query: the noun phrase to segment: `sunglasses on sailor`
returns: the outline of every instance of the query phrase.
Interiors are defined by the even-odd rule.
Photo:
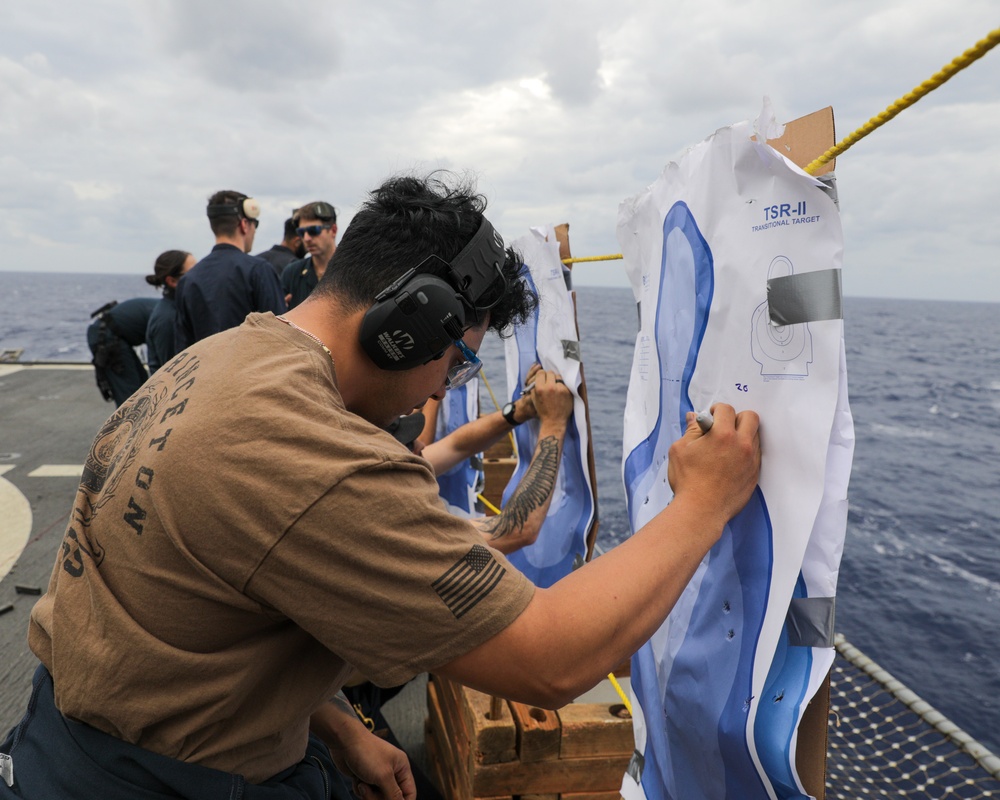
[[[296,233],[300,238],[307,234],[311,237],[318,237],[322,231],[331,229],[331,224],[316,224],[297,228],[296,229]]]
[[[465,344],[463,339],[453,341],[466,360],[461,363],[450,368],[447,374],[445,383],[446,389],[453,389],[461,387],[478,374],[482,367],[482,363],[478,356]]]

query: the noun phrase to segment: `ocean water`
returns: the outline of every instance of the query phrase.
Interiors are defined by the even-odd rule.
[[[857,440],[851,483],[849,521],[838,589],[837,630],[988,748],[1000,754],[1000,453],[1000,304],[845,298],[845,319],[849,387]],[[578,290],[579,321],[597,467],[600,516],[599,542],[606,550],[629,534],[620,474],[623,412],[637,320],[630,290],[583,287]],[[91,312],[110,299],[157,295],[139,276],[0,273],[0,295],[6,312],[0,318],[0,349],[24,349],[22,360],[90,361],[84,334]],[[488,378],[497,394],[505,390],[501,343],[489,338],[482,349]],[[492,407],[483,391],[483,409]]]

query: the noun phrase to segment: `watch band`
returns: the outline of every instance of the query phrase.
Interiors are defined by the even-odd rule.
[[[501,413],[506,422],[515,428],[519,424],[515,417],[516,406],[514,402],[509,402],[503,406]]]

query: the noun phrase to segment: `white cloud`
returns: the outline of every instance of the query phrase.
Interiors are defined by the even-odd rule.
[[[69,186],[73,191],[77,199],[82,201],[97,200],[109,200],[121,194],[123,187],[119,184],[96,181],[68,181]]]
[[[150,6],[149,29],[153,39],[158,42],[164,56],[191,61],[200,77],[225,89],[243,92],[263,87],[279,92],[294,82],[327,80],[337,70],[343,30],[337,23],[334,6],[321,0],[303,0],[299,2],[263,2],[259,0],[159,0]]]
[[[665,163],[721,126],[754,116],[767,94],[784,120],[833,104],[840,136],[846,135],[996,27],[992,0],[963,0],[946,6],[926,0],[844,1],[835,10],[786,0],[600,3],[586,0],[569,5],[400,0],[363,4],[317,0],[155,0],[151,2],[39,0],[30,6],[7,5],[0,35],[0,269],[16,269],[28,262],[62,270],[144,272],[158,252],[174,246],[202,253],[212,245],[203,210],[208,194],[226,186],[256,195],[265,207],[259,245],[280,239],[281,224],[293,205],[322,196],[339,207],[343,224],[368,190],[391,172],[446,167],[478,175],[495,223],[512,239],[530,225],[569,220],[577,255],[618,252],[614,226],[618,203],[655,179]],[[851,149],[837,163],[846,240],[845,285],[850,294],[1000,299],[1000,276],[992,268],[1000,242],[988,217],[999,201],[1000,54],[994,51]],[[618,264],[577,267],[577,281],[625,283]]]

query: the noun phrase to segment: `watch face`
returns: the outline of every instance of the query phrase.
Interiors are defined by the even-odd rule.
[[[515,405],[513,402],[509,402],[503,406],[501,413],[505,420],[512,425],[516,424],[514,417]]]

